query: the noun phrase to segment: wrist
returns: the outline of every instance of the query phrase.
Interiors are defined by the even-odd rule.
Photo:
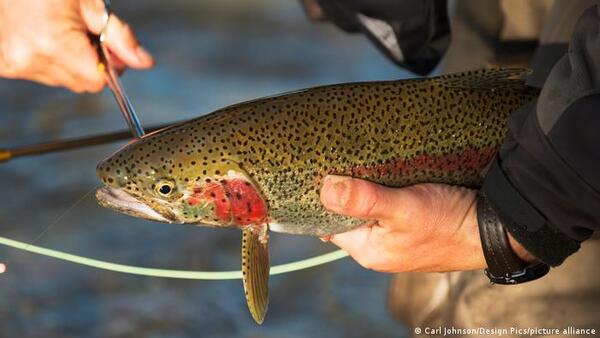
[[[510,246],[513,251],[519,258],[528,263],[532,263],[536,261],[538,261],[538,259],[528,251],[508,232],[507,233],[509,244]]]

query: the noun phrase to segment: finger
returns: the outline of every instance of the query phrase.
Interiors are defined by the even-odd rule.
[[[71,75],[75,84],[74,86],[82,89],[82,91],[93,92],[98,92],[103,89],[105,82],[105,74],[98,69],[99,61],[96,49],[85,34],[81,34],[71,38],[71,43],[73,51],[73,55],[64,57],[61,61],[63,66]]]
[[[44,67],[44,70],[33,73],[28,79],[37,82],[41,83],[48,86],[59,87],[64,87],[76,93],[81,93],[85,91],[85,89],[80,82],[76,80],[72,73],[69,72],[65,67],[54,64],[49,64]]]
[[[405,198],[402,189],[394,189],[386,187],[366,181],[349,177],[329,175],[324,179],[323,186],[320,193],[322,202],[326,208],[337,213],[364,219],[372,219],[387,220],[395,218],[401,207]]]
[[[365,225],[347,232],[334,235],[330,237],[330,241],[345,251],[357,261],[361,265],[366,268],[372,268],[372,264],[376,259],[377,253],[373,250],[377,246],[373,238],[373,225]]]
[[[122,75],[124,72],[126,68],[126,64],[117,56],[114,53],[110,52],[111,56],[111,61],[112,65],[119,75]]]
[[[128,25],[123,22],[116,16],[112,15],[106,31],[106,42],[108,49],[124,62],[128,66],[135,68],[148,68],[153,66],[154,62],[153,58],[149,52],[143,47],[139,43],[129,25]]]
[[[140,45],[135,35],[129,25],[123,22],[118,16],[111,14],[105,33],[106,42],[108,49],[124,62],[128,66],[136,68],[150,68],[154,63],[152,56]],[[100,34],[103,28],[104,8],[101,0],[87,0],[82,2],[82,15],[90,31],[96,34]]]

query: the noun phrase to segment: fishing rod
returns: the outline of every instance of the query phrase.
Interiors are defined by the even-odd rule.
[[[95,146],[133,138],[130,129],[110,133],[67,139],[50,141],[46,142],[5,148],[0,148],[0,163],[10,161],[11,159],[28,156],[32,156],[81,148]],[[148,132],[158,131],[178,122],[168,124],[158,125],[147,128]]]

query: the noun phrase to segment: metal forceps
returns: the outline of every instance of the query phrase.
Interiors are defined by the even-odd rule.
[[[107,83],[119,107],[134,138],[141,138],[145,133],[143,128],[119,79],[118,75],[113,66],[110,59],[110,55],[105,45],[106,33],[111,14],[110,0],[104,0],[105,10],[103,20],[104,21],[103,28],[99,37],[98,48],[101,65],[104,69],[106,76]]]

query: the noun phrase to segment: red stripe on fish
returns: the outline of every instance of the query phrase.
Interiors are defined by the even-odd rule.
[[[417,171],[426,171],[426,170],[443,172],[454,171],[480,171],[487,165],[497,152],[497,148],[492,147],[480,149],[468,148],[459,153],[454,153],[436,156],[428,155],[418,155],[411,158],[402,158],[394,160],[381,164],[370,164],[355,166],[337,174],[344,174],[359,177],[378,177],[390,175],[397,175],[408,174]]]

